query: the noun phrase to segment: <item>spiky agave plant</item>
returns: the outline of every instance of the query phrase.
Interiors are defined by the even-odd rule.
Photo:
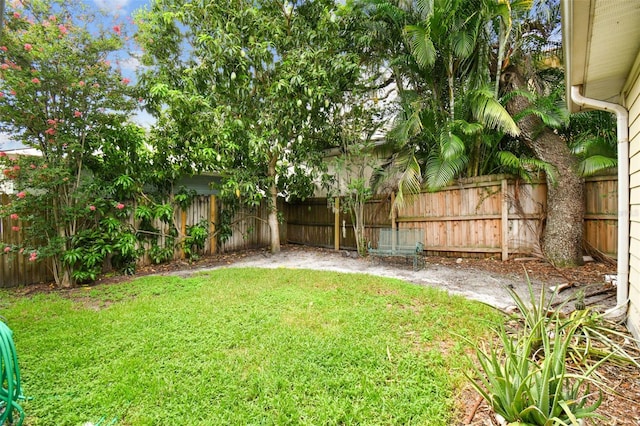
[[[609,361],[624,365],[633,365],[640,368],[640,358],[632,353],[636,352],[634,344],[638,345],[640,341],[634,338],[615,324],[606,319],[606,314],[597,312],[591,307],[585,306],[581,309],[577,309],[566,317],[559,314],[572,299],[568,299],[554,308],[554,301],[557,295],[556,291],[549,297],[543,287],[536,301],[531,283],[527,276],[528,289],[530,302],[526,303],[513,289],[507,289],[517,308],[520,316],[524,322],[524,328],[533,334],[537,334],[536,342],[541,342],[543,331],[549,332],[557,323],[563,333],[569,337],[569,344],[566,355],[568,360],[585,368],[605,358]],[[574,300],[584,303],[584,290],[582,289],[575,293]],[[543,327],[535,327],[540,322],[544,323]]]
[[[467,375],[472,385],[497,414],[501,415],[510,425],[579,425],[578,420],[585,418],[602,418],[595,411],[601,403],[601,398],[589,405],[591,374],[605,359],[581,374],[568,373],[566,360],[571,342],[571,335],[557,322],[549,329],[545,320],[541,319],[531,329],[527,327],[516,336],[512,336],[502,327],[495,330],[500,343],[499,347],[491,344],[475,346],[479,366],[475,368],[478,381]]]
[[[613,355],[606,355],[580,373],[569,373],[567,364],[581,326],[581,322],[562,319],[558,310],[551,310],[555,294],[548,298],[544,287],[536,299],[531,281],[527,280],[530,300],[528,305],[513,289],[509,291],[522,317],[523,327],[514,335],[508,333],[503,324],[494,330],[501,345],[489,344],[475,345],[478,365],[475,369],[475,378],[467,375],[472,385],[494,410],[508,422],[517,425],[578,425],[578,419],[600,417],[595,411],[601,403],[601,390],[598,400],[589,405],[590,383],[600,384],[592,376],[595,370]]]

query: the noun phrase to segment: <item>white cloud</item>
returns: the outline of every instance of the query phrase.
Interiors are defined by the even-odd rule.
[[[156,120],[152,115],[145,111],[139,110],[132,118],[133,122],[147,129],[151,128],[155,124]]]
[[[111,14],[122,14],[131,1],[132,0],[94,0],[94,2],[99,9],[107,12]]]
[[[142,66],[140,62],[137,58],[133,57],[129,57],[120,60],[119,59],[118,64],[122,70],[126,70],[135,71]]]

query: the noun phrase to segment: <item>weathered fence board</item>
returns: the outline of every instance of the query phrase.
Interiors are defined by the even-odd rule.
[[[45,261],[40,261],[36,262],[28,261],[28,255],[23,255],[13,252],[9,254],[4,254],[4,248],[8,246],[18,245],[22,243],[23,237],[23,228],[29,225],[21,220],[13,220],[8,217],[0,218],[0,259],[0,287],[11,287],[45,281],[47,281],[50,275],[49,269],[49,262]],[[9,196],[0,193],[0,205],[4,206],[9,204]],[[19,226],[20,231],[15,231],[11,229],[15,226]]]
[[[226,252],[245,249],[265,247],[269,245],[270,241],[270,230],[267,222],[268,210],[267,203],[263,202],[259,207],[251,208],[245,208],[238,211],[232,219],[233,235],[226,241],[220,245],[221,251]],[[280,238],[282,242],[286,241],[287,231],[286,222],[280,224]],[[283,212],[283,203],[279,207],[279,211]],[[223,203],[218,209],[224,209]]]
[[[351,217],[340,208],[334,206],[324,198],[313,198],[300,202],[287,204],[287,241],[291,243],[330,248],[356,249],[356,242]],[[391,204],[389,198],[376,198],[366,204],[364,214],[366,224],[365,235],[367,241],[376,242],[378,233],[374,229],[384,227],[391,227],[390,210]],[[336,246],[336,235],[338,240]]]
[[[186,211],[178,209],[174,212],[174,223],[170,226],[158,220],[152,221],[152,226],[160,231],[156,234],[146,234],[157,240],[158,245],[163,246],[168,242],[170,228],[174,225],[180,234],[175,240],[174,254],[173,259],[183,258],[180,242],[185,234],[187,226],[195,225],[203,221],[212,230],[215,217],[211,217],[211,202],[216,203],[216,196],[196,196]],[[7,287],[25,285],[40,282],[52,281],[53,277],[49,261],[28,262],[27,256],[16,253],[8,254],[0,254],[0,287]],[[21,222],[15,223],[9,217],[0,218],[0,248],[15,245],[22,243],[22,232],[12,232],[12,226],[29,226]],[[152,245],[151,239],[147,239],[141,244],[145,249],[145,254],[137,261],[138,266],[148,265],[152,263],[148,251]],[[201,254],[212,254],[212,247],[215,248],[208,239]],[[139,227],[139,223],[133,217],[128,220],[131,227],[137,231]],[[4,206],[9,203],[9,197],[2,193],[0,200]],[[136,206],[132,206],[133,211]]]
[[[174,248],[173,259],[176,260],[184,257],[181,245],[187,231],[187,227],[202,223],[203,225],[207,226],[210,232],[213,228],[212,222],[215,222],[215,216],[211,216],[211,212],[210,205],[217,202],[215,196],[201,195],[194,197],[191,205],[185,211],[177,207],[174,211],[173,223],[168,224],[156,219],[150,225],[158,231],[155,233],[141,232],[140,235],[148,236],[148,238],[143,238],[142,247],[146,250],[137,262],[138,266],[152,265],[152,260],[149,254],[149,250],[155,242],[158,246],[163,247],[171,243],[171,229],[175,227],[178,231],[178,236],[173,239]],[[208,238],[200,254],[207,255],[213,253],[215,245],[212,250],[211,238]],[[140,222],[131,217],[128,222],[134,230],[139,231],[140,227]],[[132,210],[135,210],[136,205],[132,205]]]
[[[544,214],[544,203],[536,200],[544,200],[544,188],[540,191],[541,184],[523,184],[516,181],[508,180],[506,176],[497,175],[462,180],[437,192],[425,192],[414,196],[417,200],[408,203],[397,212],[398,227],[421,228],[425,231],[424,249],[427,253],[440,254],[454,254],[458,256],[483,254],[492,256],[500,253],[502,258],[506,259],[509,253],[530,253],[536,249],[540,224]]]
[[[585,229],[584,240],[592,247],[612,257],[616,257],[617,247],[617,225],[618,217],[617,176],[597,176],[586,179],[585,186],[585,215],[584,219]]]

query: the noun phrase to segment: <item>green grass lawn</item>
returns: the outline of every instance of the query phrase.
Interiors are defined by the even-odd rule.
[[[391,279],[362,275],[287,269],[224,269],[190,277],[144,277],[125,283],[29,297],[17,297],[8,291],[0,292],[0,312],[14,332],[27,401],[22,403],[27,413],[26,425],[76,425],[104,418],[103,425],[117,418],[117,425],[344,425],[449,425],[462,417],[456,410],[456,392],[464,385],[463,370],[469,366],[464,354],[468,349],[455,334],[476,338],[486,332],[488,319],[496,319],[496,313],[486,306],[441,292]]]

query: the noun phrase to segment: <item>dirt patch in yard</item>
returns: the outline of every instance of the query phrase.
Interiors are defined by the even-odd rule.
[[[278,254],[272,254],[265,250],[252,250],[208,257],[193,263],[181,262],[142,269],[139,273],[165,273],[187,276],[196,272],[226,267],[294,268],[359,273],[396,278],[420,285],[431,286],[503,309],[514,305],[506,288],[512,288],[526,298],[528,293],[527,276],[538,292],[543,286],[548,287],[571,283],[573,287],[561,293],[562,300],[571,299],[577,290],[582,289],[588,294],[596,294],[586,304],[597,305],[601,310],[615,306],[615,287],[605,282],[605,277],[616,273],[615,267],[604,263],[590,262],[581,267],[557,269],[545,261],[535,259],[502,261],[494,259],[481,259],[433,257],[425,257],[425,267],[414,272],[411,259],[397,258],[362,258],[351,252],[287,245]]]

